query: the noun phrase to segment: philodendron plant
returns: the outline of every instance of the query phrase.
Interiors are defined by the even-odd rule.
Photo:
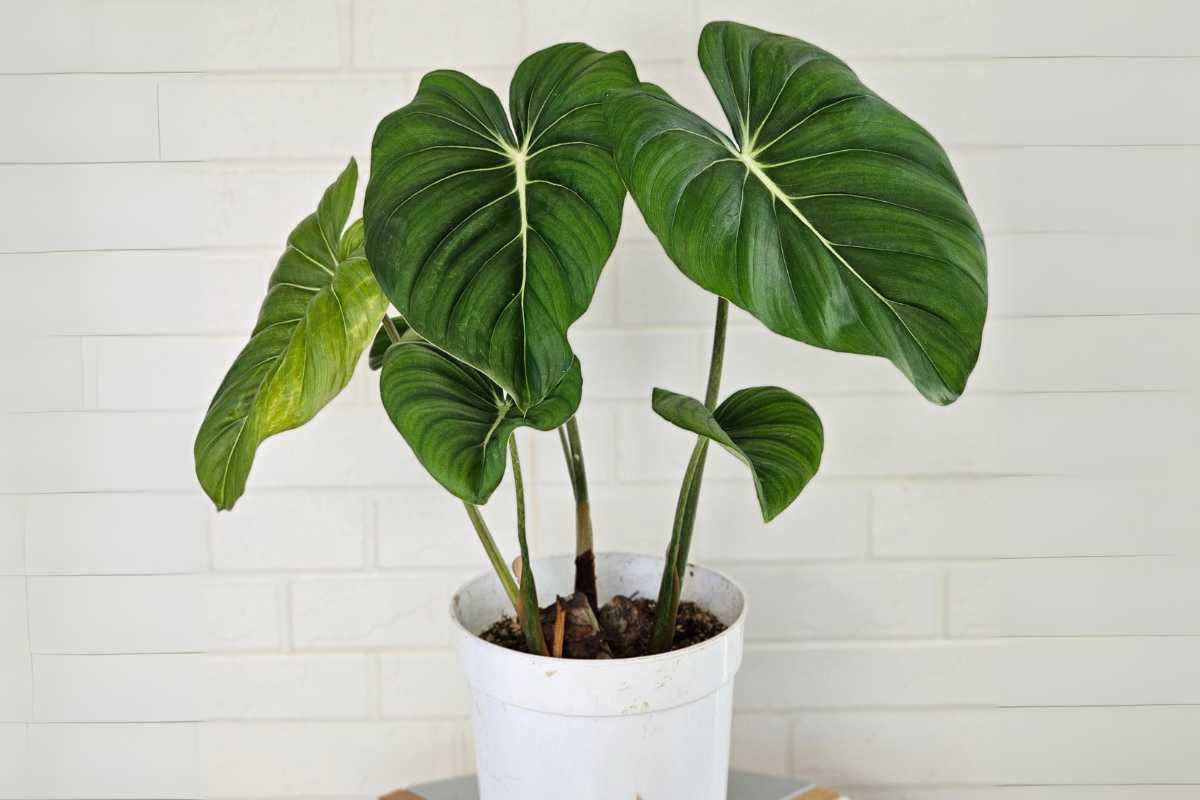
[[[577,422],[584,371],[569,342],[568,328],[585,312],[618,235],[626,191],[680,272],[717,297],[711,364],[702,399],[655,388],[651,408],[667,421],[697,435],[680,490],[645,653],[671,649],[709,444],[714,441],[748,467],[765,521],[790,505],[817,471],[823,448],[822,422],[808,402],[782,387],[743,387],[721,398],[721,377],[729,303],[735,304],[779,334],[819,348],[887,358],[935,404],[951,403],[963,392],[979,351],[987,300],[983,236],[947,156],[930,134],[866,87],[842,61],[812,44],[735,23],[716,21],[702,30],[698,58],[731,126],[727,134],[638,77],[625,52],[602,53],[582,44],[558,44],[527,57],[512,78],[507,113],[495,93],[458,71],[426,74],[412,102],[383,119],[375,134],[363,218],[347,227],[358,174],[353,160],[291,235],[271,279],[255,330],[218,390],[195,442],[199,482],[220,509],[231,509],[243,491],[257,447],[270,435],[304,424],[344,388],[367,347],[386,412],[421,464],[447,491],[459,498],[514,608],[526,649],[533,653],[587,657],[609,656],[597,596],[588,488]],[[524,488],[515,435],[521,427],[558,432],[576,502],[576,595],[540,611],[525,533]],[[510,463],[515,483],[519,556],[511,572],[480,514]],[[562,636],[564,611],[583,633]]]

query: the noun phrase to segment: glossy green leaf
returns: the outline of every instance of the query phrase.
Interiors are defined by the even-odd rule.
[[[413,101],[381,121],[373,141],[371,174],[366,197],[367,254],[382,288],[412,328],[436,346],[479,369],[506,390],[522,410],[536,404],[556,387],[574,361],[566,330],[588,307],[600,274],[618,235],[625,190],[613,165],[600,103],[606,91],[633,85],[637,75],[624,52],[602,53],[582,44],[562,44],[534,53],[517,68],[510,90],[511,125],[495,93],[460,72],[439,71],[426,74]]]
[[[370,347],[368,357],[368,363],[371,370],[381,369],[385,353],[392,343],[391,337],[385,327],[381,326],[377,332]],[[408,329],[407,323],[400,316],[389,317],[398,332],[402,337]]]
[[[677,266],[693,281],[752,313],[774,332],[826,349],[888,357],[932,402],[950,403],[960,395],[977,360],[987,304],[985,249],[980,229],[945,152],[930,134],[862,84],[846,64],[812,44],[733,23],[707,24],[700,39],[700,62],[734,130],[731,139],[649,83],[613,94],[604,102],[618,168],[647,222]]]
[[[426,342],[403,341],[390,347],[385,356],[379,385],[382,401],[392,422],[429,473],[452,494],[472,504],[485,503],[504,475],[507,443],[512,432],[523,425],[546,431],[558,427],[573,415],[580,401],[582,378],[578,361],[574,361],[565,375],[544,400],[523,414],[497,384],[474,368],[451,357]]]
[[[268,437],[306,423],[344,388],[388,305],[361,251],[361,235],[355,244],[355,225],[343,234],[354,196],[358,168],[353,160],[324,194],[317,212],[305,218],[290,234],[286,248],[270,278],[267,293],[250,339],[237,357],[215,395],[199,431],[194,448],[196,471],[201,485],[219,509],[231,509],[242,493],[258,447]]]
[[[655,412],[673,424],[716,442],[750,467],[764,521],[770,521],[791,504],[818,470],[823,448],[823,427],[818,415],[806,401],[785,389],[774,387],[752,387],[735,392],[712,412],[696,399],[659,388],[654,388],[652,402]]]

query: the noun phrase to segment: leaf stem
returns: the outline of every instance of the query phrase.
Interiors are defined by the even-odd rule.
[[[509,440],[509,452],[512,465],[516,499],[517,525],[517,532],[521,558],[520,581],[519,589],[520,597],[520,621],[529,651],[535,654],[548,655],[541,625],[536,587],[527,543],[525,501],[524,485],[515,434]]]
[[[658,653],[668,651],[673,643],[676,620],[694,527],[709,440],[701,436],[697,440],[687,467],[677,503],[671,539],[667,549],[651,641],[651,653]],[[711,411],[717,406],[723,364],[728,316],[728,301],[721,296],[717,304],[712,351],[704,405]]]
[[[477,506],[463,500],[463,504],[488,557],[514,609],[518,609],[518,588],[509,567],[500,552]]]
[[[585,595],[594,612],[598,612],[598,594],[595,568],[594,539],[587,480],[577,417],[573,415],[563,427],[559,428],[560,439],[567,464],[576,505],[576,545],[574,590]]]
[[[393,344],[400,342],[401,336],[394,323],[391,319],[389,315],[385,313],[382,324],[389,338]]]

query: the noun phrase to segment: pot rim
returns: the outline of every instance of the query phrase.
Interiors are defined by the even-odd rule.
[[[452,596],[448,609],[452,623],[459,632],[475,642],[500,652],[502,657],[512,657],[537,663],[569,664],[571,668],[598,669],[606,666],[652,664],[702,652],[708,648],[724,646],[724,641],[744,624],[750,605],[747,593],[739,583],[720,570],[692,561],[687,566],[689,570],[702,569],[715,575],[733,587],[741,600],[740,612],[721,633],[709,639],[687,647],[662,653],[618,659],[568,659],[516,651],[488,641],[464,626],[456,612],[457,601],[465,586],[485,576],[495,577],[492,571],[483,571],[461,583]],[[635,552],[614,551],[596,554],[597,561],[602,557],[629,557],[651,559],[665,563],[665,557]],[[532,560],[534,564],[554,559],[575,559],[572,555],[559,554]]]

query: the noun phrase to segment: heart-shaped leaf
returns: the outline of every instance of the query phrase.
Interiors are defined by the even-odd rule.
[[[521,410],[534,406],[554,390],[575,359],[565,332],[588,306],[619,229],[625,189],[613,165],[600,102],[606,92],[634,84],[636,71],[624,52],[602,53],[582,44],[562,44],[529,56],[517,69],[510,88],[511,127],[496,94],[462,73],[441,70],[424,76],[414,101],[382,120],[373,140],[371,174],[366,197],[367,253],[382,288],[411,327],[425,339],[485,373],[508,392]]]
[[[818,470],[823,448],[823,427],[817,414],[807,402],[787,390],[777,387],[753,387],[734,392],[712,412],[697,399],[658,388],[653,389],[652,404],[656,413],[677,426],[715,441],[750,467],[764,520],[769,522],[791,504]]]
[[[388,305],[361,251],[361,225],[355,225],[342,234],[352,205],[357,178],[357,166],[353,160],[324,194],[316,213],[305,218],[289,235],[287,247],[270,278],[268,291],[250,339],[237,357],[215,395],[199,431],[194,448],[196,471],[201,485],[219,509],[231,509],[242,493],[258,447],[268,437],[306,423],[344,388]]]
[[[504,475],[506,448],[511,433],[519,427],[528,426],[540,430],[552,430],[573,416],[581,397],[582,378],[578,361],[574,361],[563,378],[540,403],[522,413],[496,383],[474,368],[451,357],[427,343],[413,340],[391,345],[384,357],[380,381],[381,400],[393,423],[428,472],[453,495],[473,504],[485,503]]]
[[[732,140],[649,83],[613,94],[604,102],[618,168],[647,222],[677,266],[693,281],[750,312],[775,332],[822,348],[888,357],[932,402],[950,403],[960,395],[977,360],[987,303],[985,250],[981,232],[945,152],[925,130],[865,87],[842,61],[809,43],[734,23],[707,24],[700,39],[700,62],[733,128]]]

